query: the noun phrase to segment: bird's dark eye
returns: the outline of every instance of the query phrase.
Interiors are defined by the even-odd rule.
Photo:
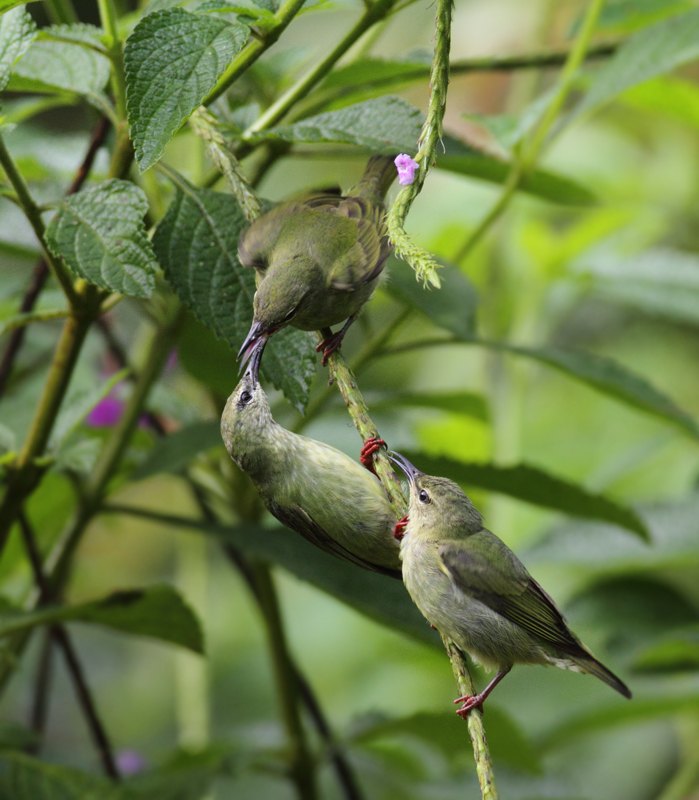
[[[432,501],[427,491],[422,488],[418,493],[418,499],[420,503],[424,504],[428,504]]]
[[[241,393],[239,400],[242,405],[247,405],[252,399],[252,394],[246,390]]]

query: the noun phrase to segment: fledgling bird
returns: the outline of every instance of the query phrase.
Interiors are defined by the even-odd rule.
[[[320,330],[347,320],[343,328],[323,341],[317,349],[323,349],[323,365],[331,353],[339,347],[347,330],[376,287],[390,251],[383,200],[397,173],[392,156],[372,156],[361,179],[344,197],[337,191],[318,191],[299,196],[277,206],[254,221],[240,238],[238,256],[242,266],[255,268],[257,289],[254,299],[253,323],[237,357],[249,356],[252,347],[261,337],[268,337],[288,325],[307,331]]]
[[[459,486],[449,479],[423,474],[397,452],[389,456],[406,474],[410,488],[409,514],[397,524],[394,535],[400,540],[404,582],[413,600],[430,623],[486,668],[498,668],[496,676],[479,695],[458,698],[455,702],[464,702],[456,713],[464,716],[474,708],[480,708],[492,690],[516,663],[549,665],[594,675],[627,698],[631,698],[631,692],[623,682],[594,657],[569,628],[552,599],[531,576],[516,555],[495,535],[483,527],[482,517]]]
[[[263,339],[255,346],[244,374],[227,402],[221,421],[222,436],[229,455],[252,480],[268,510],[281,522],[327,552],[370,570],[401,579],[401,568],[398,543],[392,535],[395,517],[384,489],[374,474],[342,452],[326,444],[288,431],[273,420],[267,397],[258,380],[259,363],[267,340]],[[364,465],[370,463],[367,458],[377,447],[375,440],[370,440],[362,451]]]

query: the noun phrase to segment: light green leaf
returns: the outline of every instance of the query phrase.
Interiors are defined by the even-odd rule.
[[[249,27],[206,15],[191,14],[178,7],[155,12],[142,19],[127,40],[124,54],[127,86],[127,107],[132,139],[141,171],[146,170],[158,160],[173,135],[207,95],[230,62],[246,43],[249,33]]]
[[[223,543],[228,543],[251,557],[280,566],[300,579],[325,592],[377,622],[419,640],[441,648],[441,641],[412,602],[402,582],[389,577],[358,568],[351,563],[329,555],[296,533],[285,528],[268,528],[247,524],[231,527],[121,506],[105,506],[105,512],[126,513],[178,528],[189,528],[211,536]]]
[[[618,34],[631,32],[647,26],[664,18],[681,12],[690,10],[693,6],[692,0],[617,0],[605,3],[597,22],[596,32],[614,33]],[[573,27],[571,34],[576,36],[579,31],[582,15]]]
[[[148,209],[147,200],[142,190],[128,181],[109,180],[84,190],[65,199],[47,231],[47,242],[54,255],[62,257],[71,271],[91,283],[116,292],[139,297],[149,297],[154,287],[154,275],[158,266],[142,220]]]
[[[695,624],[679,630],[674,630],[666,633],[653,642],[640,653],[635,660],[634,668],[641,671],[657,673],[662,672],[694,671],[699,670],[699,625]]]
[[[109,78],[110,72],[110,61],[104,56],[79,44],[43,39],[36,39],[16,67],[8,87],[16,91],[45,92],[60,89],[83,95],[89,98],[99,98]]]
[[[462,462],[447,458],[430,456],[420,453],[406,452],[402,454],[419,469],[428,474],[447,477],[465,486],[472,486],[504,494],[537,505],[581,518],[600,520],[617,525],[635,533],[646,541],[649,535],[644,523],[634,511],[601,495],[592,493],[580,486],[552,475],[540,469],[523,464],[510,467],[501,467],[494,465]]]
[[[233,196],[204,189],[196,189],[180,177],[172,176],[178,191],[165,216],[159,224],[153,238],[153,244],[166,277],[181,300],[201,322],[237,352],[251,325],[255,283],[253,270],[242,268],[237,257],[238,239],[247,222]],[[289,401],[302,412],[307,403],[316,363],[313,338],[307,333],[287,328],[270,338],[262,363],[262,375],[285,393]],[[238,377],[231,373],[229,391],[233,390]]]
[[[26,52],[37,33],[36,26],[31,17],[24,8],[16,8],[0,17],[0,93],[4,90],[9,80],[14,67]]]
[[[489,420],[489,412],[487,402],[482,395],[470,392],[456,391],[435,393],[413,392],[383,394],[370,397],[369,404],[373,412],[391,410],[396,407],[405,407],[428,408],[440,410],[455,414],[463,415],[485,421]]]
[[[441,289],[425,288],[415,277],[415,273],[392,255],[388,265],[389,278],[384,287],[386,291],[424,313],[437,325],[453,333],[460,338],[469,339],[475,334],[475,315],[479,300],[476,289],[466,276],[457,268],[442,261],[438,262],[441,267],[438,273],[441,283]]]
[[[198,620],[193,612],[172,587],[164,585],[141,589],[115,592],[104,599],[72,606],[55,607],[51,606],[28,612],[18,611],[0,613],[0,636],[5,636],[37,626],[74,621],[101,625],[132,634],[151,637],[187,648],[198,653],[203,653],[203,636]]]
[[[101,28],[87,23],[76,23],[70,24],[53,25],[39,30],[37,39],[42,40],[61,41],[84,45],[91,49],[106,53],[104,45],[102,41],[104,34]]]
[[[185,468],[198,455],[222,444],[220,429],[220,422],[216,420],[196,423],[157,440],[147,457],[131,476],[132,480],[138,481],[162,472],[176,473]]]
[[[590,112],[635,86],[693,61],[699,58],[699,7],[688,12],[668,18],[633,35],[622,45],[612,58],[595,73],[589,90],[575,111],[576,116]]]
[[[647,82],[625,92],[620,101],[625,105],[654,114],[665,116],[699,129],[699,87],[694,83],[684,79],[672,76],[663,76]]]

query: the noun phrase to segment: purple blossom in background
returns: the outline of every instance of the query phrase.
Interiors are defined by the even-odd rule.
[[[120,774],[124,776],[128,776],[137,774],[145,770],[146,766],[146,762],[143,756],[138,752],[134,750],[130,750],[126,749],[119,752],[116,757],[117,767]]]
[[[88,426],[97,428],[104,427],[113,427],[119,420],[123,411],[124,406],[123,402],[110,395],[99,402],[92,410],[86,418],[85,422]]]
[[[164,368],[164,371],[167,372],[174,370],[178,365],[178,357],[177,348],[173,348],[170,353]]]
[[[400,154],[395,158],[394,162],[398,171],[398,180],[400,185],[403,186],[409,185],[413,183],[415,175],[415,171],[420,166],[408,154]]]

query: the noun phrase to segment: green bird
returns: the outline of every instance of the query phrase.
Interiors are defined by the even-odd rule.
[[[456,713],[464,716],[474,708],[480,707],[494,688],[516,663],[549,665],[594,675],[627,698],[631,698],[631,692],[623,682],[594,657],[570,629],[551,598],[531,576],[515,554],[496,536],[484,527],[482,517],[459,486],[449,479],[423,474],[397,452],[390,457],[406,474],[410,488],[409,514],[397,524],[393,535],[400,540],[404,582],[413,600],[430,623],[483,666],[498,669],[496,676],[480,694],[458,698],[455,703],[464,702]]]
[[[340,451],[321,442],[290,432],[274,421],[266,395],[258,380],[259,364],[266,341],[262,339],[253,350],[247,368],[238,385],[227,401],[221,420],[221,432],[228,453],[240,468],[250,476],[266,507],[280,522],[299,533],[325,551],[367,569],[401,579],[401,568],[398,544],[392,534],[396,518],[383,487],[374,474],[366,468],[371,462],[371,456],[379,445],[375,440],[369,440],[362,450],[362,466]]]
[[[277,206],[254,221],[239,240],[238,259],[243,266],[255,268],[257,289],[254,299],[254,314],[251,328],[237,357],[247,357],[258,339],[272,335],[287,325],[306,331],[320,330],[347,320],[343,328],[325,339],[316,349],[323,349],[323,365],[331,353],[339,347],[347,330],[376,287],[391,248],[388,240],[383,199],[397,173],[392,156],[372,156],[361,179],[344,197],[338,191],[319,191],[299,196]]]

